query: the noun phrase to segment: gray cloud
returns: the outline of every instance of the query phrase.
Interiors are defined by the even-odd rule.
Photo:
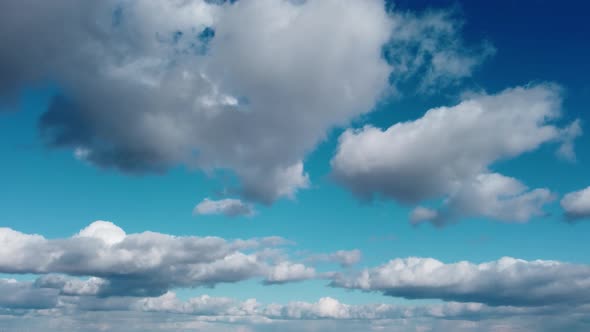
[[[580,305],[590,303],[590,267],[586,265],[579,265],[550,261],[528,261],[505,257],[499,260],[480,264],[465,262],[446,264],[431,258],[418,258],[396,259],[375,268],[364,270],[355,277],[337,275],[331,284],[332,286],[369,291],[377,291],[389,296],[403,297],[410,299],[440,299],[448,301],[475,302],[495,306],[540,306],[563,305]]]
[[[148,331],[172,331],[180,329],[205,329],[209,331],[264,331],[268,330],[329,331],[337,327],[345,331],[384,329],[395,331],[397,327],[403,327],[400,331],[414,330],[421,331],[419,327],[423,325],[434,327],[439,331],[473,330],[494,331],[507,324],[514,327],[523,324],[529,327],[524,330],[551,331],[550,326],[583,331],[583,317],[589,313],[589,305],[574,305],[534,307],[490,306],[479,303],[461,303],[453,302],[438,304],[415,305],[409,304],[370,304],[350,305],[329,297],[320,298],[317,302],[294,301],[284,304],[263,304],[254,299],[242,301],[230,298],[202,295],[184,300],[179,299],[174,293],[168,292],[158,297],[146,298],[116,297],[104,298],[89,296],[53,296],[52,305],[40,308],[29,302],[19,309],[8,309],[0,303],[0,310],[7,310],[0,317],[0,326],[9,321],[11,316],[18,317],[19,324],[9,326],[24,326],[42,322],[49,317],[52,324],[47,324],[48,330],[69,328],[82,331],[115,330],[119,327],[140,327]],[[38,283],[1,280],[0,284],[7,282],[40,294],[53,290],[44,288]],[[12,287],[7,296],[11,299],[19,295]],[[530,322],[547,321],[533,328]]]
[[[426,200],[444,199],[445,204],[438,210],[421,208],[412,214],[415,222],[429,220],[441,226],[459,217],[482,216],[512,222],[524,222],[535,216],[543,215],[542,207],[553,199],[553,195],[544,188],[530,190],[516,179],[490,172],[489,168],[497,161],[516,157],[526,152],[537,149],[540,145],[549,142],[560,142],[571,146],[572,136],[567,129],[560,129],[555,123],[561,115],[560,89],[554,85],[545,84],[508,89],[495,95],[479,94],[466,96],[462,102],[452,107],[442,107],[428,110],[421,119],[396,124],[384,130],[369,126],[356,130],[349,129],[340,136],[337,152],[331,162],[335,178],[362,198],[384,197],[408,204],[415,204]]]
[[[34,287],[33,282],[22,282],[12,279],[0,279],[0,307],[7,309],[39,309],[52,308],[57,305],[57,292],[52,289],[42,289]]]
[[[201,0],[175,1],[130,1],[108,0],[92,3],[70,0],[59,0],[43,4],[30,0],[11,0],[0,3],[0,42],[4,51],[0,60],[0,95],[13,95],[25,86],[51,81],[59,92],[39,121],[40,134],[47,146],[74,150],[76,157],[103,168],[113,168],[126,172],[162,172],[178,164],[209,172],[218,169],[228,169],[236,173],[242,186],[236,190],[247,200],[269,203],[281,197],[293,197],[298,190],[309,186],[310,181],[303,164],[304,159],[326,135],[331,128],[347,125],[351,119],[370,111],[376,102],[396,84],[427,73],[424,85],[444,84],[469,76],[475,66],[485,58],[486,50],[463,51],[458,24],[445,12],[416,15],[386,11],[381,0],[355,1],[239,1],[233,5]]]
[[[590,187],[577,191],[572,192],[565,195],[560,202],[562,208],[564,209],[566,218],[570,221],[577,221],[582,219],[586,219],[590,218]]]
[[[255,212],[253,206],[238,199],[229,199],[213,200],[206,198],[194,207],[193,213],[200,215],[212,215],[221,214],[227,216],[233,217],[238,216],[252,216]]]

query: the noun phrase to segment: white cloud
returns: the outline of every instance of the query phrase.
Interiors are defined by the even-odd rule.
[[[279,237],[230,241],[215,237],[174,236],[151,232],[128,234],[110,222],[96,221],[69,239],[46,239],[42,236],[25,234],[6,228],[0,228],[0,239],[3,244],[0,248],[0,273],[29,274],[47,274],[51,273],[97,277],[85,281],[75,280],[68,283],[59,277],[48,277],[39,281],[46,285],[52,285],[63,293],[76,294],[151,296],[162,294],[172,287],[212,286],[219,283],[236,282],[253,278],[270,278],[267,282],[289,282],[313,277],[313,271],[301,264],[292,263],[281,257],[268,257],[266,250],[288,243]]]
[[[482,303],[494,306],[534,306],[587,304],[590,300],[590,267],[586,265],[578,265],[559,262],[538,260],[528,261],[506,257],[496,261],[478,264],[463,261],[451,264],[446,264],[431,258],[417,258],[395,259],[375,268],[364,270],[356,276],[337,275],[331,286],[368,291],[378,291],[386,295],[414,299],[441,299],[447,301],[472,302]]]
[[[489,168],[497,161],[512,158],[536,149],[545,142],[571,142],[571,134],[555,125],[561,114],[561,104],[560,89],[554,85],[543,84],[504,90],[496,95],[478,94],[470,95],[456,106],[431,109],[420,119],[396,124],[384,130],[369,126],[356,130],[349,129],[340,136],[337,152],[331,162],[335,176],[339,181],[361,197],[370,198],[377,196],[389,198],[411,205],[426,200],[445,198],[443,209],[446,215],[457,216],[481,215],[508,221],[525,221],[534,216],[541,215],[541,206],[551,200],[551,195],[547,189],[535,189],[530,191],[516,179],[490,172]],[[413,218],[425,219],[424,210],[419,210]]]
[[[307,280],[316,277],[316,273],[314,268],[308,267],[304,265],[299,263],[281,262],[271,268],[266,277],[265,283],[270,284],[278,284],[297,281]]]
[[[436,225],[441,225],[461,217],[480,216],[507,222],[526,222],[533,217],[546,215],[542,207],[554,200],[554,195],[547,189],[537,189],[531,190],[516,179],[508,177],[496,173],[478,174],[472,182],[463,184],[458,191],[450,195],[445,206],[438,211],[419,207],[413,210],[411,214],[411,220],[414,224],[426,221],[432,222]]]
[[[193,213],[200,215],[212,215],[221,214],[232,217],[239,216],[250,216],[254,214],[254,209],[252,205],[244,202],[238,199],[229,199],[213,200],[206,198],[194,207]]]
[[[572,192],[565,195],[562,199],[560,203],[565,212],[566,218],[573,221],[590,218],[590,187],[577,191]]]
[[[111,222],[98,220],[92,223],[88,226],[80,231],[77,236],[85,238],[94,238],[99,239],[109,245],[113,245],[119,243],[125,239],[126,233],[122,229]]]

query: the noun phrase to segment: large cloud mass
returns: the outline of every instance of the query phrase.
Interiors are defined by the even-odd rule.
[[[269,203],[280,197],[293,197],[298,189],[307,187],[310,181],[303,167],[303,159],[332,127],[345,125],[354,117],[369,111],[390,85],[428,73],[424,86],[453,81],[467,76],[489,51],[464,49],[460,36],[460,24],[444,12],[433,12],[418,16],[408,13],[386,12],[383,2],[378,0],[312,0],[308,1],[268,0],[225,2],[199,0],[177,1],[133,1],[111,0],[95,2],[64,0],[40,3],[32,0],[10,0],[0,2],[0,40],[3,49],[0,64],[0,96],[15,95],[21,88],[42,82],[54,82],[59,92],[40,121],[41,134],[48,146],[73,149],[77,157],[99,166],[131,172],[161,172],[179,163],[204,170],[229,169],[237,174],[241,182],[240,193],[247,199]]]

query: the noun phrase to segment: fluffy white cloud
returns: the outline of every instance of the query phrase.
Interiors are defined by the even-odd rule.
[[[254,214],[254,209],[251,204],[246,203],[238,199],[229,199],[213,200],[206,198],[194,207],[193,213],[201,215],[212,215],[221,214],[232,217],[244,215],[249,216]]]
[[[283,239],[276,237],[230,241],[215,237],[180,237],[150,232],[127,234],[117,226],[109,222],[96,221],[71,238],[50,240],[38,235],[28,235],[6,228],[0,228],[0,240],[3,244],[0,250],[0,273],[33,274],[45,274],[52,273],[98,277],[85,281],[76,280],[67,282],[57,277],[47,277],[38,281],[44,285],[52,285],[62,293],[79,294],[152,296],[162,294],[172,287],[212,286],[224,282],[235,282],[252,278],[269,278],[267,282],[289,282],[313,277],[313,271],[303,265],[268,256],[265,250],[287,243]]]
[[[578,265],[559,262],[538,260],[528,261],[506,257],[499,260],[480,264],[474,264],[466,261],[450,264],[446,264],[431,258],[418,258],[396,259],[375,268],[364,270],[354,277],[337,275],[331,284],[331,286],[381,292],[386,295],[415,299],[441,299],[449,301],[474,302],[497,306],[507,305],[518,306],[539,306],[567,304],[586,304],[590,302],[590,267],[586,265]]]
[[[109,0],[92,3],[69,0],[59,0],[41,5],[31,0],[11,0],[0,3],[0,43],[4,51],[0,69],[0,96],[12,95],[22,87],[49,79],[57,85],[60,93],[40,120],[42,138],[51,147],[72,149],[77,157],[100,167],[114,168],[127,172],[162,172],[178,164],[210,172],[217,169],[231,170],[238,176],[241,186],[238,191],[246,199],[269,203],[281,197],[293,197],[298,190],[309,186],[309,175],[304,171],[303,160],[333,127],[347,125],[351,119],[370,111],[383,94],[396,85],[427,73],[424,86],[435,85],[469,76],[474,66],[485,58],[486,48],[470,50],[461,43],[459,23],[444,11],[418,15],[393,11],[387,13],[382,0],[311,0],[305,1],[271,0],[239,1],[235,3],[200,0],[176,1],[131,1]],[[30,38],[14,38],[15,30]]]
[[[508,89],[495,95],[477,94],[468,96],[456,106],[431,109],[420,119],[396,124],[384,130],[369,126],[356,130],[349,129],[340,136],[338,150],[331,163],[336,178],[360,196],[366,198],[382,196],[405,203],[414,204],[425,200],[446,198],[441,212],[421,209],[413,213],[414,221],[432,218],[439,223],[449,221],[448,216],[482,215],[507,221],[525,221],[542,213],[541,207],[553,198],[547,189],[529,190],[518,180],[488,171],[494,162],[514,157],[537,148],[545,142],[560,142],[571,145],[572,136],[567,129],[561,129],[555,125],[561,114],[561,104],[560,89],[554,85],[544,84]]]
[[[590,218],[590,187],[577,191],[566,194],[562,199],[560,203],[565,212],[566,217],[570,220],[574,221],[582,219]]]
[[[418,207],[411,212],[411,223],[417,223],[428,221],[440,226],[461,217],[472,216],[481,216],[507,222],[527,222],[531,217],[547,215],[543,210],[544,205],[554,200],[554,196],[547,188],[530,190],[518,180],[495,173],[478,174],[470,183],[464,183],[458,191],[449,196],[445,206],[439,210],[434,210],[422,207]]]
[[[278,284],[290,282],[306,280],[314,278],[316,275],[315,269],[304,265],[299,263],[281,262],[273,267],[269,272],[266,278],[265,283],[270,284]]]
[[[111,222],[98,220],[92,223],[78,233],[78,237],[87,238],[93,238],[102,240],[105,244],[112,245],[119,243],[125,239],[126,233],[122,229]]]

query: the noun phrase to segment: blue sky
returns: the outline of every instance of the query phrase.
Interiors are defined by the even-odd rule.
[[[342,1],[219,3],[193,0],[184,5],[163,1],[150,4],[113,0],[97,6],[64,0],[38,8],[31,2],[8,1],[0,6],[0,14],[30,12],[28,20],[1,19],[0,95],[4,100],[0,117],[2,168],[0,175],[0,227],[23,234],[23,242],[15,235],[1,237],[5,247],[0,264],[3,279],[22,284],[12,297],[0,295],[0,328],[34,328],[45,320],[40,310],[52,308],[16,295],[43,290],[43,297],[58,288],[41,285],[40,278],[57,275],[84,281],[97,276],[113,287],[90,294],[59,292],[55,310],[72,310],[59,324],[81,331],[95,331],[102,311],[86,310],[83,304],[111,299],[123,301],[164,301],[162,292],[143,297],[114,290],[121,277],[131,285],[159,283],[140,273],[121,276],[112,267],[84,270],[82,260],[36,268],[7,257],[43,250],[24,239],[25,234],[42,234],[48,252],[88,252],[87,261],[112,252],[133,234],[148,231],[184,238],[214,236],[228,241],[276,236],[291,241],[288,245],[265,245],[237,250],[257,259],[257,270],[228,283],[220,273],[219,279],[166,282],[165,290],[185,301],[204,295],[285,305],[298,301],[318,304],[300,318],[272,314],[184,313],[154,305],[164,316],[143,330],[265,331],[274,329],[327,331],[343,324],[338,315],[326,314],[319,299],[330,298],[351,306],[382,304],[414,307],[472,303],[486,306],[476,319],[468,315],[438,319],[416,314],[401,331],[491,330],[507,324],[517,330],[540,330],[534,319],[552,319],[551,314],[505,314],[511,310],[534,310],[541,306],[561,316],[549,291],[530,288],[531,299],[511,289],[532,287],[535,272],[557,278],[546,283],[583,285],[590,280],[589,242],[590,193],[581,192],[590,185],[588,132],[590,25],[585,21],[586,5],[578,1],[551,2],[399,1]],[[503,256],[523,260],[513,264],[518,287],[505,280],[502,268],[490,277],[479,264],[499,261]],[[411,257],[436,260],[448,265],[438,272],[404,261],[405,270],[388,270],[387,261]],[[472,293],[454,293],[453,281],[443,291],[421,279],[432,277],[477,284]],[[541,328],[585,331],[589,323],[572,314]],[[355,319],[345,328],[400,330],[383,318]],[[583,315],[590,299],[572,287],[558,294]],[[88,226],[96,220],[107,220],[105,237],[124,229],[127,237],[114,246]],[[123,323],[132,325],[143,314],[130,304],[128,309],[114,308]],[[359,252],[362,258],[340,267],[338,251]],[[382,276],[368,286],[355,279],[364,269]],[[510,184],[487,183],[480,176],[501,174]],[[272,281],[278,266],[291,266],[284,280]],[[469,276],[498,279],[499,290]],[[478,273],[453,268],[458,261],[467,261]],[[50,25],[56,16],[70,29],[67,33]],[[395,283],[408,273],[416,279],[404,281],[417,294]],[[205,46],[199,36],[205,29],[216,32]],[[419,207],[427,207],[428,217],[412,219]],[[570,143],[573,154],[562,157],[557,151]],[[97,248],[78,240],[82,235],[98,241]],[[216,204],[213,209],[197,208],[207,198]],[[147,259],[148,246],[140,248],[136,260]],[[174,250],[151,241],[155,252]],[[230,199],[239,209],[237,213],[223,207]],[[174,329],[162,323],[167,319],[183,323]],[[435,119],[433,110],[441,107],[450,110]],[[503,315],[493,315],[499,303],[507,308]],[[104,323],[113,331],[119,323],[114,318]],[[465,126],[460,123],[471,114],[480,114]],[[206,252],[187,252],[188,257],[199,257]],[[456,138],[445,145],[446,133]],[[107,22],[118,12],[117,24]],[[557,267],[536,260],[559,262]],[[254,318],[270,319],[266,326]],[[7,29],[24,34],[15,38]],[[509,294],[496,300],[493,293]],[[17,318],[26,310],[28,319]]]

